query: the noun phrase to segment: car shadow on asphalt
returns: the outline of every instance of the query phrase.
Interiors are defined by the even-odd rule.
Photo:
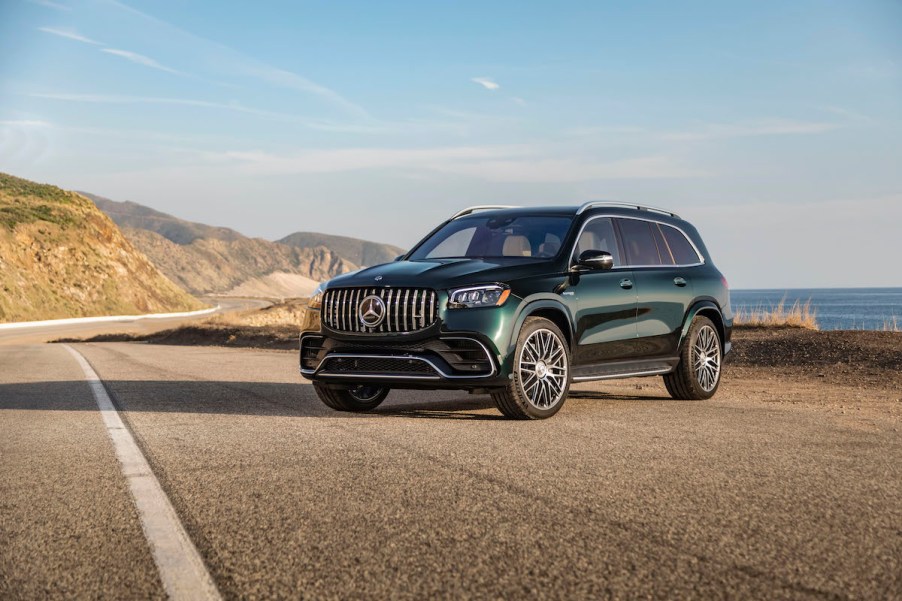
[[[574,399],[590,399],[620,401],[673,401],[668,397],[664,396],[634,395],[628,395],[599,391],[571,390],[567,398]]]
[[[303,384],[229,381],[108,380],[102,382],[119,411],[141,412],[335,418],[357,418],[366,417],[469,420],[497,420],[506,418],[496,411],[494,403],[488,395],[469,395],[463,391],[393,391],[382,406],[367,413],[341,413],[326,407],[317,397],[312,386]],[[97,406],[88,383],[83,380],[15,383],[0,384],[0,410],[81,411],[97,411]],[[571,391],[570,398],[632,401],[665,400],[661,397],[621,395],[590,391]]]

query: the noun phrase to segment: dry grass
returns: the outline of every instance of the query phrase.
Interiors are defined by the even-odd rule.
[[[307,303],[307,298],[300,299],[290,299],[262,309],[252,309],[245,311],[214,316],[204,322],[212,325],[229,326],[247,326],[256,327],[279,326],[298,326],[302,323]]]
[[[902,327],[900,325],[896,316],[893,316],[891,320],[884,320],[883,331],[894,332],[902,332]]]
[[[816,319],[816,311],[811,308],[811,301],[809,300],[803,304],[797,300],[791,307],[787,309],[784,298],[775,306],[765,307],[760,305],[753,309],[740,308],[734,315],[734,325],[741,327],[790,327],[814,330],[819,329]]]

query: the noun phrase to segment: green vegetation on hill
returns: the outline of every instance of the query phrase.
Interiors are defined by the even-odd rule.
[[[0,189],[3,193],[3,201],[0,205],[0,223],[11,232],[17,225],[42,221],[63,225],[73,224],[76,213],[68,208],[82,203],[86,200],[74,193],[65,191],[55,186],[39,184],[23,179],[0,173]]]
[[[155,313],[198,309],[204,306],[161,274],[146,257],[136,250],[123,236],[115,224],[88,199],[73,192],[0,173],[0,257],[0,322],[22,321],[117,314]]]

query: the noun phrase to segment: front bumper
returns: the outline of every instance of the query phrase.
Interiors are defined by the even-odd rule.
[[[299,339],[300,374],[307,379],[328,384],[342,385],[378,382],[390,387],[432,389],[439,388],[470,389],[502,386],[505,382],[491,340],[478,333],[444,333],[416,340],[376,338],[360,338],[348,339],[344,336],[333,336],[325,332],[303,332]]]

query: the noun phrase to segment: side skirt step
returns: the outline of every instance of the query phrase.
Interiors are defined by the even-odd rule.
[[[573,366],[572,370],[574,382],[660,375],[671,372],[679,362],[679,357],[663,358],[645,360],[621,361],[589,365]]]

